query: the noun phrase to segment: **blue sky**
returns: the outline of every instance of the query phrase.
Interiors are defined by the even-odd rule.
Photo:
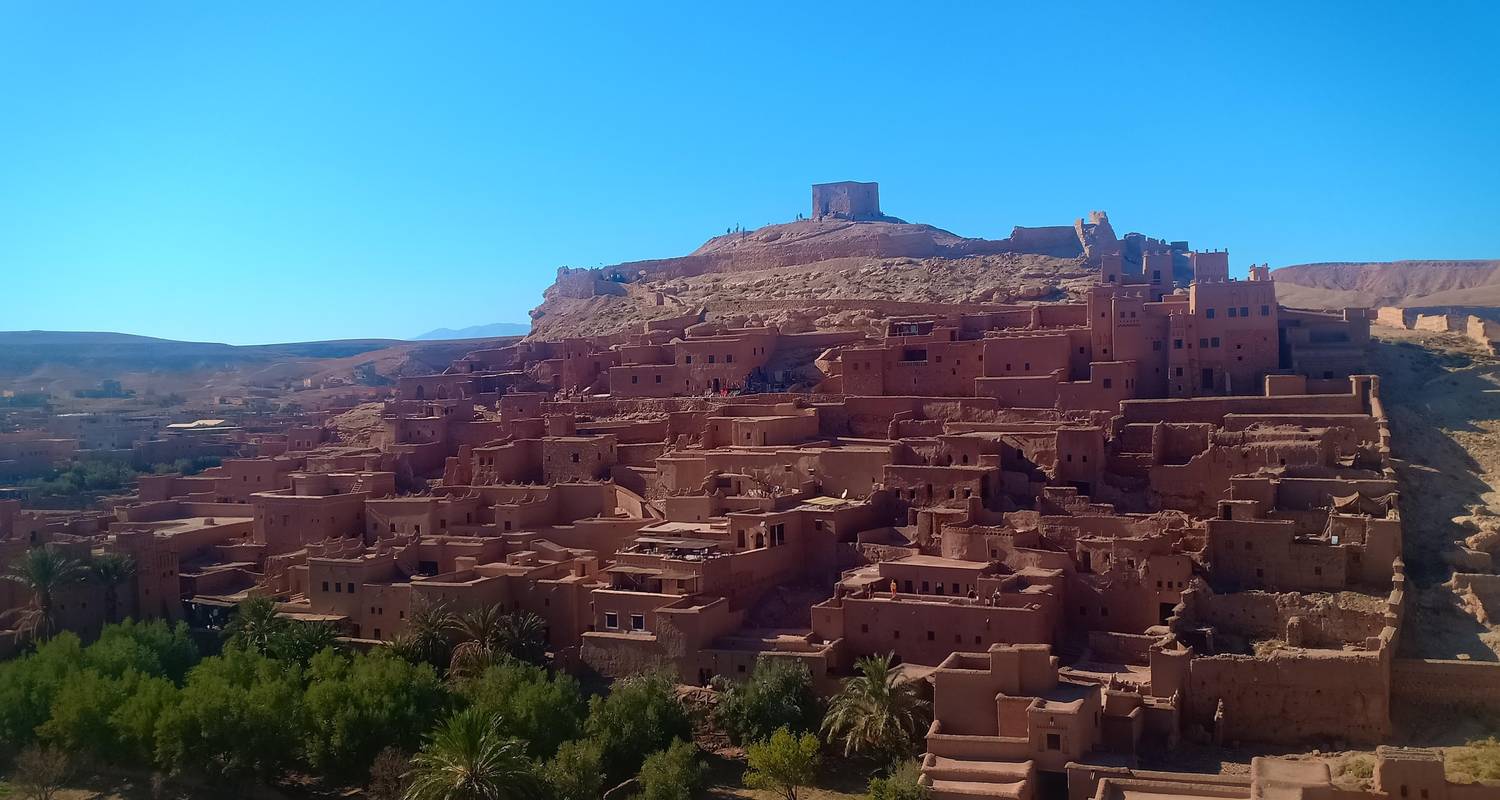
[[[1252,262],[1500,257],[1500,92],[1492,41],[1500,16],[1494,3],[1143,4],[1079,3],[535,3],[103,3],[13,0],[0,5],[0,329],[106,330],[235,343],[413,335],[432,328],[524,320],[559,265],[588,266],[685,253],[725,227],[787,220],[805,209],[813,181],[879,180],[886,212],[971,236],[1004,237],[1013,225],[1064,224],[1094,208],[1108,209],[1116,227],[1230,249],[1237,272]]]

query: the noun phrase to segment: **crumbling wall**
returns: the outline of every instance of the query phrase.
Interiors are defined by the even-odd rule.
[[[1398,658],[1393,661],[1391,671],[1391,691],[1394,698],[1418,708],[1436,706],[1491,713],[1500,713],[1500,662],[1487,662],[1431,659],[1412,659]]]

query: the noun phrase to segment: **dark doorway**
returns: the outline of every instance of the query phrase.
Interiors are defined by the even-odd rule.
[[[1036,774],[1036,784],[1037,790],[1035,794],[1036,800],[1065,800],[1069,798],[1067,774],[1063,772],[1057,772],[1038,770]]]
[[[1173,613],[1176,603],[1163,602],[1159,604],[1159,622],[1164,625],[1168,622]]]
[[[1201,387],[1204,392],[1210,392],[1215,391],[1214,370],[1211,368],[1203,368],[1201,371]]]

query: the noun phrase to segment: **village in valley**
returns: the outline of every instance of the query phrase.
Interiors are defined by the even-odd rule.
[[[164,372],[95,361],[87,388],[65,393],[0,377],[0,694],[0,754],[38,775],[123,774],[160,796],[240,783],[282,793],[356,787],[371,797],[464,797],[421,793],[446,745],[490,736],[516,790],[484,797],[829,797],[1117,800],[1216,798],[1475,800],[1500,797],[1500,756],[1490,724],[1500,713],[1499,518],[1489,512],[1482,445],[1445,431],[1494,423],[1492,409],[1427,406],[1494,390],[1496,324],[1485,309],[1296,306],[1278,298],[1282,275],[1224,251],[1116,229],[1105,212],[995,240],[965,238],[886,215],[876,183],[814,184],[809,210],[786,223],[716,237],[690,256],[559,271],[526,335],[426,345],[386,342],[294,359],[273,353],[251,366],[214,366],[214,389],[147,397]]]

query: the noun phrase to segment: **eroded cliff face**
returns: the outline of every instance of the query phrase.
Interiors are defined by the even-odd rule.
[[[704,312],[710,317],[755,313],[766,322],[797,327],[857,326],[892,314],[921,313],[916,304],[966,302],[1000,303],[1078,298],[1093,272],[1084,253],[1097,237],[1092,223],[1082,236],[1075,227],[1017,228],[1003,240],[968,239],[931,226],[889,221],[824,220],[802,220],[714,237],[686,257],[630,262],[597,269],[560,269],[556,283],[545,292],[543,303],[533,311],[533,338],[543,339],[616,333],[646,321]]]
[[[1411,260],[1387,262],[1329,262],[1286,266],[1273,271],[1272,276],[1277,283],[1279,302],[1292,307],[1316,308],[1400,306],[1405,307],[1468,306],[1500,305],[1500,260],[1453,261],[1431,260]]]

